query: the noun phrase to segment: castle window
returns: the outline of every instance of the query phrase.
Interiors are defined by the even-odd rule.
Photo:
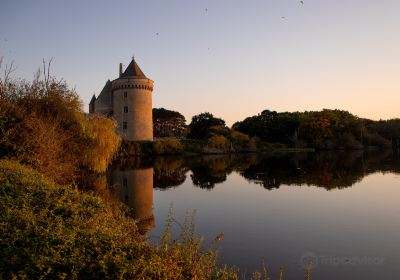
[[[124,113],[128,113],[128,106],[124,106]]]
[[[127,128],[127,123],[125,120],[123,123],[123,129],[126,130]]]
[[[128,184],[127,179],[125,176],[123,179],[123,187],[125,187],[126,188]]]
[[[125,90],[124,94],[124,98],[127,98],[127,92]]]

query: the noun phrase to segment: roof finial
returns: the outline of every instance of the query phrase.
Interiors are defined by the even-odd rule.
[[[134,58],[134,53],[132,56],[132,61],[136,60]]]

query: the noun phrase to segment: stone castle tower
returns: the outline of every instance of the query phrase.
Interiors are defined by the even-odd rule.
[[[98,97],[94,95],[91,100],[89,106],[89,113],[95,113],[100,115],[111,116],[117,121],[118,126],[117,130],[123,140],[134,141],[140,141],[144,140],[153,141],[152,106],[152,101],[153,81],[147,78],[133,58],[131,62],[125,70],[123,71],[121,62],[119,66],[119,78],[112,81],[108,80]]]

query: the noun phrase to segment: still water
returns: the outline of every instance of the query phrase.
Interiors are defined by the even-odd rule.
[[[172,204],[174,218],[182,223],[187,211],[195,210],[196,233],[205,236],[204,245],[208,246],[218,234],[223,233],[224,237],[219,243],[219,262],[239,266],[242,275],[249,276],[253,270],[260,270],[263,259],[276,280],[280,267],[284,267],[286,279],[302,279],[305,265],[312,261],[313,266],[312,279],[400,279],[400,158],[389,152],[370,152],[300,153],[269,155],[212,156],[187,158],[156,158],[149,162],[134,162],[115,167],[110,171],[107,181],[113,190],[111,196],[116,197],[133,209],[133,217],[140,220],[139,227],[142,233],[155,240],[162,235],[169,210]],[[174,226],[175,234],[179,234],[179,226]]]

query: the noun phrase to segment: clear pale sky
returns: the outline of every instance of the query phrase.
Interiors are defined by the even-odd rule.
[[[107,79],[117,79],[119,62],[129,63],[133,54],[145,74],[156,82],[153,94],[153,107],[164,107],[182,112],[189,122],[192,115],[207,111],[225,119],[228,125],[266,109],[281,111],[319,110],[324,108],[348,110],[359,116],[375,119],[400,117],[400,0],[304,0],[304,5],[296,0],[223,0],[203,1],[199,0],[119,1],[39,1],[0,0],[0,54],[9,63],[13,60],[17,68],[15,76],[31,79],[44,58],[53,58],[53,75],[64,79],[78,91],[85,104],[85,111],[93,93],[99,94]]]

